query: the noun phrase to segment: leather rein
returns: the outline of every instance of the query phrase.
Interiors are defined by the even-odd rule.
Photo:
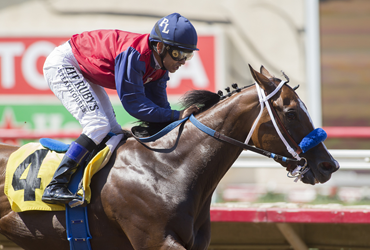
[[[261,106],[260,114],[255,121],[250,131],[245,143],[239,141],[218,132],[206,126],[200,122],[192,115],[181,120],[175,121],[154,135],[149,137],[141,138],[138,137],[132,132],[133,137],[140,142],[151,142],[156,140],[166,134],[180,124],[189,119],[198,129],[217,139],[241,148],[247,150],[266,156],[275,160],[279,160],[288,164],[289,165],[297,166],[293,171],[289,171],[288,177],[296,178],[296,181],[302,178],[303,174],[307,172],[310,168],[305,168],[307,164],[307,159],[298,156],[302,151],[302,150],[288,132],[274,109],[270,100],[282,87],[286,82],[282,80],[273,92],[266,96],[264,92],[260,88],[258,84],[255,84],[258,92]],[[269,114],[277,132],[287,148],[288,152],[292,154],[293,158],[285,157],[247,144],[248,143],[260,118],[265,105],[269,109]],[[278,128],[280,127],[290,143],[288,143]],[[294,146],[295,150],[290,147],[290,144]],[[280,126],[278,127],[275,120],[279,123]],[[291,176],[289,176],[290,172]]]
[[[211,136],[215,138],[241,148],[245,150],[249,150],[256,153],[263,155],[267,157],[272,158],[275,160],[281,160],[281,161],[296,165],[303,164],[302,160],[298,160],[294,158],[290,158],[273,153],[244,143],[222,134],[212,129],[211,129],[200,122],[192,115],[188,118],[197,128]]]

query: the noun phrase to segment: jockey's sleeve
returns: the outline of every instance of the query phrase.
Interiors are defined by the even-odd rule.
[[[130,47],[127,50],[119,54],[115,59],[115,79],[117,92],[121,102],[126,111],[135,118],[145,121],[152,122],[167,122],[179,119],[179,111],[171,110],[170,106],[167,99],[166,86],[166,82],[168,79],[168,74],[166,74],[160,79],[151,83],[147,83],[149,87],[144,87],[143,80],[143,76],[145,72],[145,62],[141,61],[139,52]]]
[[[168,70],[163,77],[155,81],[152,81],[144,85],[146,97],[151,100],[157,105],[163,108],[167,109],[171,109],[170,105],[167,98],[167,92],[166,90],[167,86],[167,82],[169,79],[168,74]]]

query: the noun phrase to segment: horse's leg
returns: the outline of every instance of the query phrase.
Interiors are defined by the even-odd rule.
[[[49,249],[57,250],[68,249],[69,244],[66,237],[65,228],[63,224],[65,220],[64,212],[49,212],[30,211],[19,213],[12,212],[0,219],[0,232],[24,249],[30,250]]]
[[[128,237],[132,245],[135,250],[143,250],[141,249],[150,250],[201,250],[205,250],[208,248],[210,241],[210,221],[207,219],[199,229],[196,235],[192,246],[186,249],[178,238],[176,232],[167,233],[167,235],[163,232],[168,231],[158,227],[153,227],[153,224],[148,223],[150,230],[144,232],[136,230],[132,227],[129,229],[123,229]]]
[[[193,246],[191,249],[192,250],[204,250],[208,248],[210,243],[211,233],[211,224],[209,219],[207,219],[199,229],[196,235],[195,234],[195,238]]]
[[[145,231],[139,230],[138,231],[136,226],[131,227],[127,227],[127,222],[124,227],[122,227],[126,234],[131,244],[135,250],[186,250],[186,248],[178,241],[174,235],[170,234],[166,234],[164,229],[159,227],[153,226],[153,224],[149,223],[147,225],[148,230]]]
[[[199,229],[197,234],[196,234],[194,243],[192,247],[186,250],[204,250],[208,248],[210,241],[210,222],[208,219]],[[162,247],[161,246],[160,250],[185,250],[186,248],[177,241],[172,235],[168,235],[165,240]]]
[[[168,235],[165,240],[160,250],[186,250],[179,242],[172,237],[172,235]]]

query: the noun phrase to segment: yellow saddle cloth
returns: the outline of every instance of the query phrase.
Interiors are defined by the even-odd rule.
[[[41,199],[45,188],[50,182],[65,153],[59,153],[50,150],[44,147],[39,143],[28,143],[20,148],[9,156],[6,172],[4,191],[7,196],[13,211],[20,212],[33,210],[54,211],[61,211],[65,210],[65,205],[48,204],[41,201]],[[94,157],[85,168],[83,178],[83,186],[85,193],[85,200],[90,204],[91,194],[90,183],[93,175],[106,165],[110,158],[114,150],[124,136],[120,134],[109,139],[106,144],[107,146]],[[82,197],[82,189],[78,192]]]

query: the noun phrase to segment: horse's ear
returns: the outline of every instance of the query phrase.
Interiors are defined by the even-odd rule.
[[[262,89],[264,89],[267,94],[271,93],[276,87],[274,83],[267,77],[265,75],[258,72],[253,69],[249,63],[249,67],[252,75],[254,79],[259,85]],[[263,68],[265,67],[261,66],[261,72],[264,71],[265,71],[270,75],[268,71]]]
[[[268,78],[272,80],[274,77],[270,74],[268,70],[266,69],[265,68],[262,64],[260,68],[260,73],[267,77]]]

